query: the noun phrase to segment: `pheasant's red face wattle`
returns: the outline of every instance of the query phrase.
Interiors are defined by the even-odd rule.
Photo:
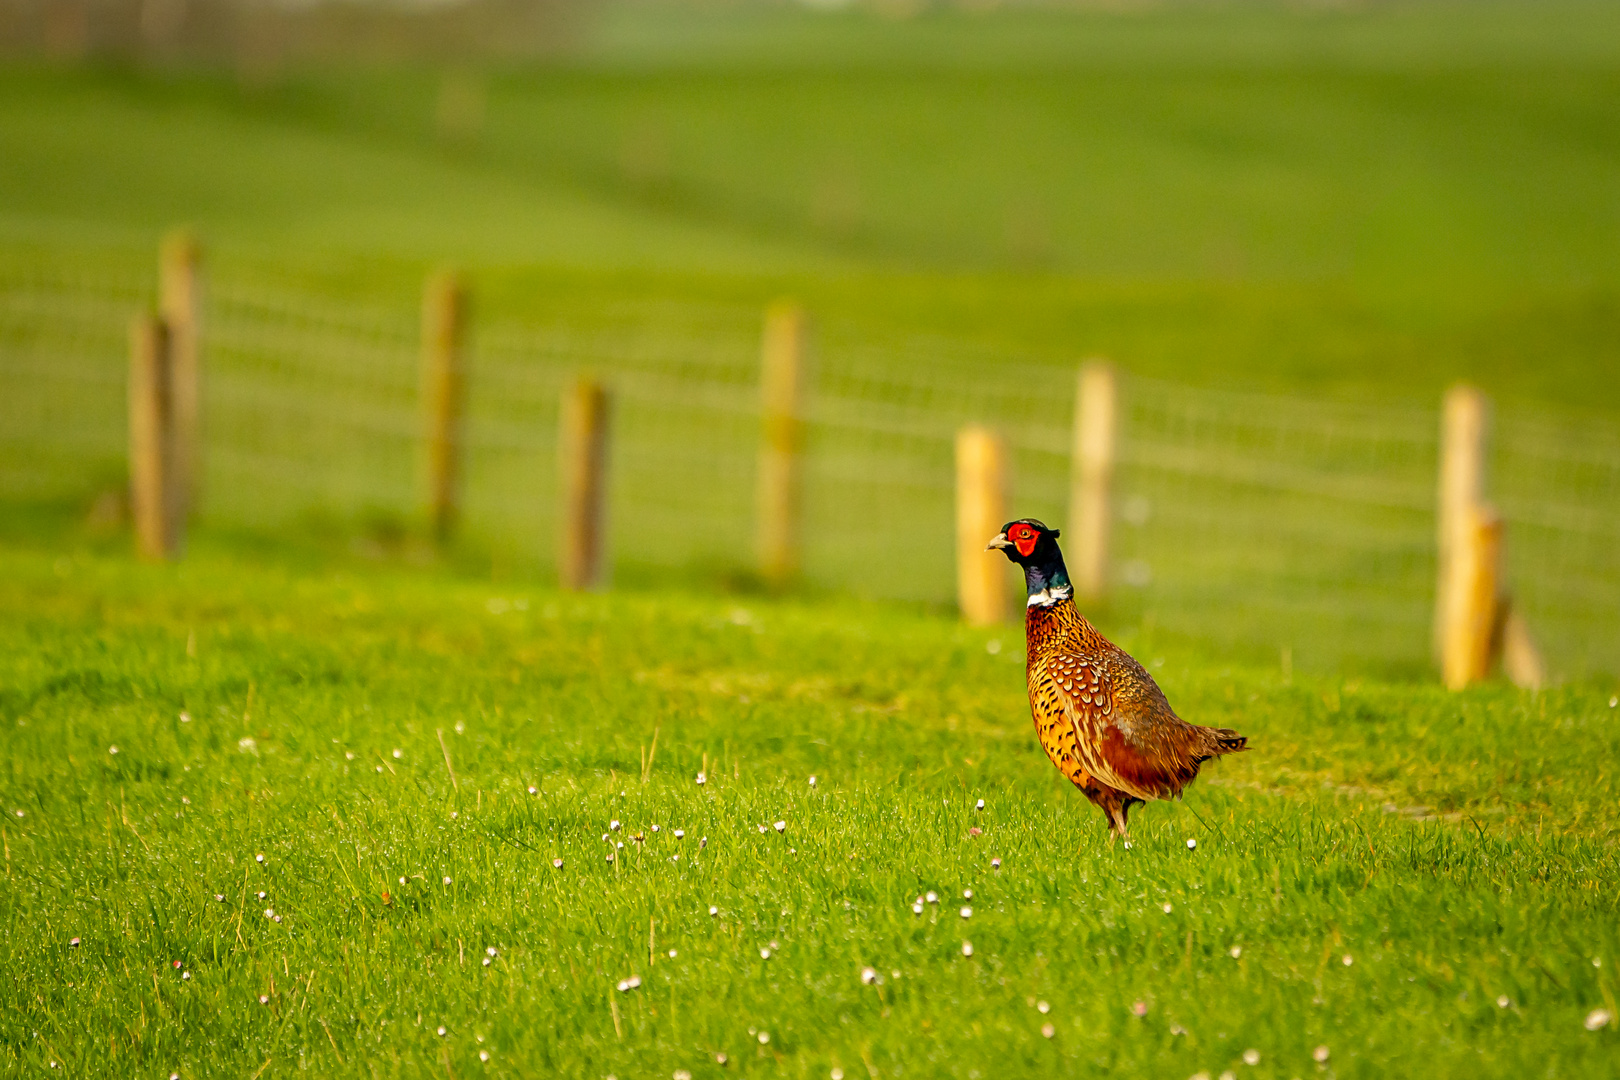
[[[1007,537],[1014,545],[1021,556],[1028,557],[1032,555],[1039,537],[1039,531],[1028,524],[1018,523],[1008,530]]]

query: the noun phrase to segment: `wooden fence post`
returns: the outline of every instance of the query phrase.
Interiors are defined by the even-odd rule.
[[[803,399],[808,338],[808,319],[803,309],[791,301],[779,301],[766,309],[761,354],[762,437],[758,463],[757,516],[757,543],[761,575],[768,584],[778,588],[790,582],[799,571],[802,492]]]
[[[182,523],[188,520],[198,500],[201,480],[200,406],[202,312],[203,308],[202,250],[193,233],[178,229],[164,238],[160,252],[159,313],[167,328],[172,417],[172,471],[177,519]]]
[[[180,533],[174,464],[174,428],[169,331],[162,320],[151,313],[135,317],[130,329],[129,416],[129,455],[131,504],[138,556],[154,561],[172,557],[178,548]]]
[[[442,542],[450,536],[458,516],[465,378],[464,338],[468,320],[467,292],[458,276],[444,271],[429,277],[424,288],[422,312],[422,397],[425,413],[425,460],[428,517],[434,538]]]
[[[560,586],[570,590],[592,589],[605,585],[606,476],[611,399],[601,384],[590,378],[580,378],[563,393],[559,454],[562,507],[558,559]]]
[[[1456,690],[1488,677],[1498,658],[1507,677],[1520,688],[1539,689],[1547,680],[1545,665],[1526,624],[1506,586],[1502,554],[1504,526],[1500,515],[1484,501],[1486,452],[1490,405],[1483,392],[1459,383],[1448,390],[1443,403],[1438,500],[1437,541],[1438,553],[1434,648],[1446,687]]]
[[[1448,389],[1443,402],[1437,508],[1437,581],[1433,639],[1434,654],[1444,670],[1450,631],[1449,621],[1455,608],[1450,593],[1453,581],[1460,580],[1451,564],[1463,547],[1474,524],[1474,517],[1483,500],[1485,483],[1485,452],[1489,420],[1489,403],[1483,392],[1460,383]]]
[[[972,625],[990,625],[1004,621],[1008,611],[1007,563],[1001,552],[984,550],[988,541],[996,536],[1006,521],[1007,454],[1002,438],[984,427],[971,426],[960,429],[956,441],[957,490],[956,501],[958,596],[962,617]]]
[[[1454,538],[1449,565],[1450,577],[1446,593],[1449,606],[1445,617],[1442,662],[1443,680],[1448,689],[1459,690],[1488,676],[1493,660],[1493,646],[1496,640],[1501,578],[1500,565],[1502,523],[1499,515],[1487,505],[1469,508],[1464,526]]]
[[[1117,429],[1117,387],[1115,371],[1106,361],[1094,360],[1082,365],[1078,373],[1069,512],[1071,568],[1078,598],[1096,600],[1106,593],[1109,538],[1111,529],[1111,487]]]
[[[1504,598],[1499,620],[1500,651],[1503,671],[1514,684],[1523,689],[1540,690],[1548,681],[1544,662],[1531,634],[1527,623],[1515,604]]]

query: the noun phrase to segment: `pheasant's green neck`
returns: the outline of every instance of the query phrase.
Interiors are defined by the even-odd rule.
[[[1037,562],[1025,564],[1023,568],[1026,575],[1027,607],[1049,607],[1071,599],[1073,590],[1060,551],[1053,545],[1052,554]]]

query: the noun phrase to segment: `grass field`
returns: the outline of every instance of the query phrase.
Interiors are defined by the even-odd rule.
[[[0,1020],[6,1072],[119,1076],[357,1075],[822,1076],[1188,1075],[1234,1069],[1244,1076],[1611,1076],[1620,1072],[1615,1029],[1585,1030],[1590,1010],[1616,1007],[1616,715],[1605,687],[1447,694],[1435,689],[1227,667],[1188,647],[1125,634],[1185,716],[1245,730],[1257,751],[1211,768],[1183,802],[1139,809],[1133,849],[1108,844],[1100,815],[1054,773],[1031,738],[1017,636],[897,608],[661,592],[579,597],[359,564],[323,569],[205,547],[180,568],[138,568],[91,545],[12,541],[0,582],[0,798],[6,808],[3,965],[12,988]]]

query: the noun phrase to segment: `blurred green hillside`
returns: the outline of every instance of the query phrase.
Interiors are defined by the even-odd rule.
[[[771,6],[623,5],[605,8],[564,60],[483,68],[291,68],[252,76],[194,68],[10,66],[0,81],[0,246],[10,273],[110,273],[145,279],[156,233],[189,220],[209,239],[216,272],[386,301],[413,295],[424,266],[453,261],[473,271],[487,312],[539,320],[652,318],[669,303],[748,303],[790,289],[861,338],[946,334],[1036,357],[1111,353],[1134,372],[1186,380],[1430,399],[1445,381],[1469,374],[1499,393],[1608,410],[1620,399],[1620,8],[1607,4],[1430,5],[1317,10],[1276,6],[1173,5],[1126,12],[929,9],[903,21],[862,8],[828,12]]]
[[[206,240],[212,293],[202,527],[395,548],[420,525],[417,302],[424,273],[446,263],[467,270],[476,300],[461,559],[483,572],[550,576],[558,389],[582,370],[596,371],[618,394],[611,520],[620,581],[739,582],[751,567],[759,316],[770,299],[798,295],[816,316],[803,568],[809,586],[946,605],[953,594],[951,439],[960,423],[992,422],[1010,439],[1017,511],[1065,520],[1075,364],[1103,354],[1125,373],[1112,625],[1148,624],[1307,669],[1426,673],[1432,589],[1436,408],[1445,385],[1473,378],[1496,399],[1488,494],[1508,520],[1508,580],[1561,678],[1617,669],[1620,523],[1620,7],[1608,3],[1382,4],[1353,8],[1177,3],[1127,10],[854,6],[834,11],[761,3],[635,3],[591,8],[557,56],[480,63],[13,63],[0,69],[0,376],[0,497],[74,523],[124,480],[124,325],[154,289],[157,236],[186,221]],[[909,558],[892,566],[884,537],[907,536]]]

